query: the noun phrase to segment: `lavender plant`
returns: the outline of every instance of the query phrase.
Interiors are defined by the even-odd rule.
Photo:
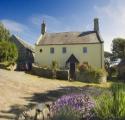
[[[94,102],[89,96],[81,94],[72,94],[68,95],[65,95],[58,99],[56,99],[58,100],[54,102],[51,107],[51,114],[52,112],[54,116],[55,115],[59,113],[61,109],[65,107],[69,107],[73,109],[74,110],[78,111],[82,117],[80,118],[86,118],[87,120],[92,117],[92,111],[94,107]],[[65,113],[67,113],[66,111]]]
[[[80,120],[81,117],[81,113],[77,110],[76,110],[69,106],[65,106],[63,107],[59,110],[57,114],[54,114],[51,120]]]

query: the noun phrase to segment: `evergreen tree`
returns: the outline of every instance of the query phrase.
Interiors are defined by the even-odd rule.
[[[4,61],[15,62],[17,60],[18,56],[18,52],[16,47],[15,44],[14,44],[9,41],[10,37],[10,33],[9,30],[6,29],[2,23],[0,23],[0,62],[6,62]]]
[[[6,29],[2,23],[0,23],[0,41],[5,41],[3,40],[8,41],[10,37],[10,33],[9,30]]]
[[[112,42],[112,48],[113,60],[121,59],[125,58],[125,39],[121,38],[115,38]]]

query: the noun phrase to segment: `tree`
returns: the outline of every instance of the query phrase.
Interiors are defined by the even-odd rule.
[[[7,41],[0,41],[0,62],[8,61],[9,62],[15,62],[16,61],[18,57],[18,53],[17,49],[15,45]]]
[[[15,62],[16,61],[18,57],[18,53],[17,49],[15,45],[9,41],[10,39],[10,34],[9,30],[6,29],[2,23],[0,23],[0,62],[6,62],[4,61]]]
[[[2,23],[0,23],[0,41],[5,41],[3,40],[8,41],[10,38],[10,34],[9,30],[6,29]]]
[[[112,60],[122,59],[125,58],[125,39],[121,38],[115,38],[114,40],[113,38],[112,45],[112,53],[113,55]]]

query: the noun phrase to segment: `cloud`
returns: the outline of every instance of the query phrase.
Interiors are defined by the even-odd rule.
[[[94,8],[97,15],[99,17],[102,24],[101,25],[101,30],[102,30],[101,32],[103,37],[105,41],[105,50],[106,50],[110,51],[111,49],[111,45],[113,38],[120,37],[121,37],[125,38],[125,6],[124,8],[125,4],[125,1],[123,0],[110,0],[110,1],[107,5],[101,6],[95,6]]]
[[[7,19],[4,19],[0,20],[4,25],[11,33],[12,34],[14,34],[18,36],[24,40],[25,40],[30,43],[33,44],[36,42],[37,38],[39,35],[38,36],[39,32],[38,31],[33,29],[32,25],[26,25],[13,20]]]
[[[43,19],[46,23],[47,27],[47,31],[50,32],[57,32],[58,30],[58,32],[62,31],[66,29],[66,27],[60,19],[53,16],[45,15],[38,14],[33,16],[30,18],[31,23],[34,23],[32,24],[37,25],[35,26],[40,28],[43,21]]]
[[[41,24],[43,21],[44,20],[45,20],[47,27],[47,32],[57,32],[72,31],[82,31],[85,29],[82,29],[87,27],[85,26],[84,28],[83,26],[84,21],[81,21],[84,19],[77,16],[78,15],[73,15],[69,17],[56,17],[48,15],[44,15],[38,14],[36,15],[35,15],[29,18],[30,22],[36,26],[36,27],[40,29]]]
[[[28,28],[27,26],[12,20],[6,19],[5,19],[1,20],[1,21],[7,29],[8,29],[12,32],[16,32],[20,33],[25,31],[29,29]]]

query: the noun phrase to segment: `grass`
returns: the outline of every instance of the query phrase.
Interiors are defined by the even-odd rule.
[[[113,83],[108,92],[106,94],[106,92],[102,94],[102,95],[97,98],[96,103],[95,112],[98,119],[99,117],[99,120],[125,120],[125,108],[124,110],[125,106],[125,84],[121,83]]]
[[[114,82],[109,82],[101,84],[91,83],[87,83],[75,81],[73,82],[70,83],[70,84],[77,87],[80,86],[80,87],[83,86],[91,86],[96,87],[109,88],[112,84]]]

